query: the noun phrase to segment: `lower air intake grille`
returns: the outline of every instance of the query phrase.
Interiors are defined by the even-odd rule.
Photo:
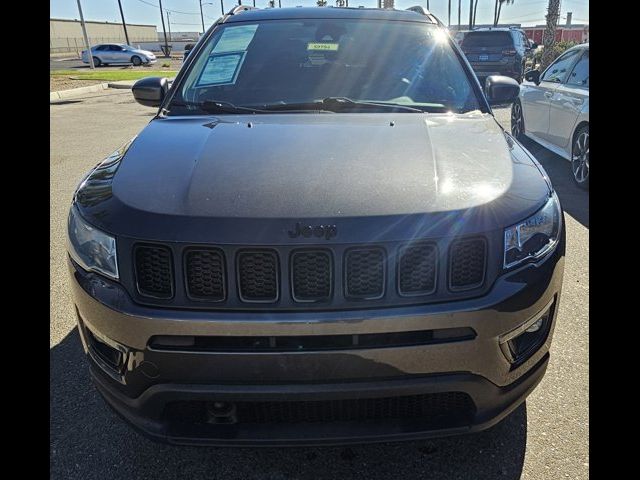
[[[216,249],[195,249],[187,251],[185,256],[187,289],[188,295],[194,299],[212,301],[222,301],[225,297],[225,278],[224,257],[221,251]]]
[[[346,274],[345,277],[345,293],[347,297],[358,299],[376,299],[384,296],[385,270],[385,256],[384,251],[380,248],[362,248],[360,249],[353,249],[346,252],[345,265]]]
[[[134,249],[134,258],[137,287],[140,294],[146,296],[157,298],[171,298],[173,295],[173,269],[170,249],[164,246],[148,245],[137,245]]]
[[[238,270],[239,293],[241,300],[248,302],[274,302],[278,300],[278,262],[277,255],[274,251],[268,250],[258,250],[254,251],[244,251],[238,254]]]
[[[484,239],[480,238],[474,238],[472,239],[466,239],[453,242],[450,248],[450,260],[449,281],[451,290],[464,290],[478,287],[483,283],[485,274],[486,262],[486,243]]]
[[[243,401],[235,403],[238,424],[292,424],[404,419],[411,419],[434,428],[449,428],[468,425],[472,422],[475,412],[475,404],[467,394],[460,392],[445,392],[439,393],[396,397],[376,398],[343,399],[320,401],[273,401],[255,402]],[[207,422],[206,402],[191,402],[184,401],[168,403],[164,411],[164,418],[180,422],[203,423]]]
[[[400,256],[398,278],[400,294],[408,296],[429,294],[435,291],[436,281],[436,277],[437,249],[435,244],[425,244],[408,246],[401,249]]]
[[[331,256],[329,252],[321,250],[314,250],[312,251],[297,251],[293,253],[291,262],[292,282],[292,288],[294,300],[300,302],[321,301],[329,299],[331,295],[332,273]]]

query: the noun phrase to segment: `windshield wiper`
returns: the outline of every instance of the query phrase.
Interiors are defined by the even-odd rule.
[[[169,104],[169,107],[175,106],[179,106],[183,107],[188,106],[192,106],[209,113],[266,113],[266,111],[251,107],[237,106],[230,102],[214,100],[206,100],[201,102],[178,101],[174,101]]]
[[[363,108],[378,109],[382,108],[388,110],[424,113],[421,109],[399,104],[387,103],[381,103],[366,101],[355,100],[345,97],[327,97],[318,101],[299,103],[279,103],[260,105],[260,109],[271,111],[280,111],[294,109],[312,109],[320,107],[324,110],[336,112]]]

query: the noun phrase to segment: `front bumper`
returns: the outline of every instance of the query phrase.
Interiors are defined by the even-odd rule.
[[[92,379],[109,404],[131,424],[154,439],[183,444],[240,445],[294,445],[360,443],[393,440],[405,440],[470,432],[490,427],[516,408],[535,387],[545,373],[562,282],[564,263],[564,241],[550,257],[500,277],[487,295],[474,299],[420,306],[343,312],[196,312],[144,307],[135,304],[120,286],[70,265],[81,339],[90,359]],[[473,412],[464,421],[436,425],[391,418],[379,421],[288,424],[277,423],[185,424],[166,419],[165,408],[173,402],[294,402],[324,401],[446,394],[459,391],[473,400]],[[376,348],[280,352],[159,350],[148,345],[154,335],[248,336],[333,335],[405,332],[449,328],[472,328],[476,337],[462,341]],[[549,330],[541,346],[524,362],[515,367],[501,350],[500,339],[552,305]],[[92,336],[122,353],[122,367],[114,371],[89,347]]]

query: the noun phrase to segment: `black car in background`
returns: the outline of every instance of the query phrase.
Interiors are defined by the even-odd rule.
[[[526,57],[538,46],[528,40],[523,30],[515,28],[487,28],[478,29],[465,33],[461,43],[461,47],[473,69],[482,84],[485,78],[491,75],[502,75],[510,77],[521,83],[524,74]]]

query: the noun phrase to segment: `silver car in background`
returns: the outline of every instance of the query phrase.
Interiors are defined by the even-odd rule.
[[[559,57],[542,74],[537,70],[531,70],[525,74],[525,82],[522,83],[518,100],[512,105],[511,118],[511,132],[516,138],[520,139],[526,136],[555,153],[570,161],[574,180],[579,187],[588,189],[589,183],[589,43],[570,48]]]
[[[124,44],[100,44],[91,47],[91,50],[95,66],[121,63],[132,64],[136,66],[144,64],[152,64],[157,61],[156,57],[152,52],[140,49]],[[86,50],[82,52],[82,61],[89,64],[89,58]]]

